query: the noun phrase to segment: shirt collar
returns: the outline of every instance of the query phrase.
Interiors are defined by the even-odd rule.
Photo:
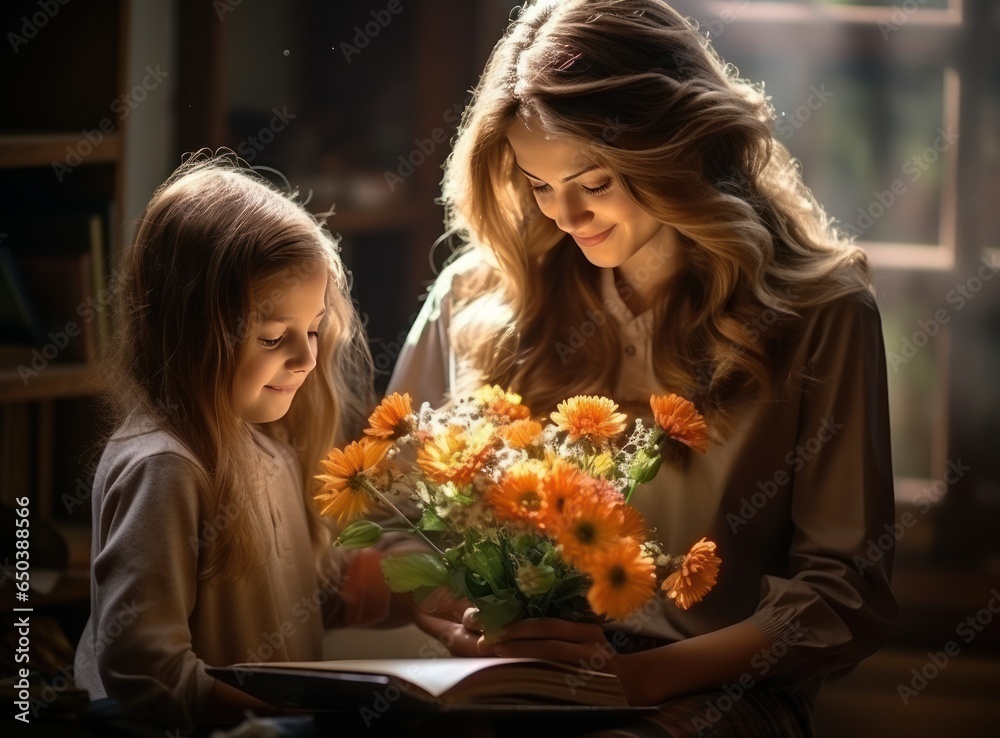
[[[653,325],[653,308],[648,309],[639,315],[635,316],[622,298],[616,285],[615,273],[613,268],[601,269],[601,281],[600,286],[602,302],[606,310],[621,329],[630,335],[647,337],[652,335]]]

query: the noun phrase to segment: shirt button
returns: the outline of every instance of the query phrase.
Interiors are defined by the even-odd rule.
[[[634,345],[626,345],[625,350],[626,354],[630,356],[634,356],[636,353],[636,349]]]

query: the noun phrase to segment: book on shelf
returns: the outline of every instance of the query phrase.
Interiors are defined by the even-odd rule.
[[[69,210],[24,210],[9,217],[7,245],[12,259],[19,271],[39,323],[40,333],[23,343],[38,350],[52,343],[60,361],[90,361],[109,329],[106,302],[107,251],[104,214],[95,206]]]
[[[35,343],[41,341],[43,336],[42,323],[36,311],[21,270],[10,249],[6,247],[0,247],[0,344]]]
[[[394,708],[423,712],[474,710],[597,711],[648,711],[652,708],[629,707],[620,682],[615,675],[546,660],[522,658],[418,658],[255,663],[206,668],[210,675],[275,706],[312,710],[358,709],[371,705],[377,694],[392,694]]]
[[[60,360],[89,361],[95,357],[97,346],[96,314],[93,308],[93,275],[91,255],[86,252],[72,255],[24,256],[19,261],[25,283],[37,309],[45,335],[43,342],[55,341],[60,350]]]

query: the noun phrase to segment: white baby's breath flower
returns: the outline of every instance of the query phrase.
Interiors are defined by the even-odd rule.
[[[430,505],[432,502],[432,497],[427,485],[423,481],[417,480],[413,486],[414,495],[416,499],[425,505]]]
[[[504,446],[496,452],[492,466],[496,474],[495,479],[498,480],[500,476],[510,468],[527,460],[529,456],[525,450]]]

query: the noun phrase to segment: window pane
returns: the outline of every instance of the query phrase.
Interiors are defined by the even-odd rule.
[[[938,410],[942,405],[937,394],[946,391],[939,380],[942,339],[947,327],[941,327],[934,336],[921,329],[919,321],[927,322],[929,315],[926,301],[920,301],[918,295],[893,299],[879,299],[886,353],[894,475],[898,477],[930,479],[938,472],[932,468],[934,424],[940,421]]]
[[[721,36],[715,45],[722,58],[738,67],[741,76],[755,82],[763,81],[776,112],[776,136],[802,164],[803,178],[827,212],[862,241],[936,245],[940,242],[942,188],[954,139],[944,128],[944,69],[939,65],[895,62],[887,58],[847,54],[843,60],[796,59],[792,64],[786,54],[757,48],[750,52],[727,48],[735,33]],[[739,33],[751,33],[744,26]]]
[[[985,98],[984,103],[978,109],[978,113],[981,117],[980,124],[983,135],[977,146],[975,181],[981,182],[980,192],[991,193],[991,197],[1000,191],[1000,76],[995,68],[990,76],[989,93]],[[1000,250],[1000,226],[997,219],[997,213],[993,209],[989,217],[980,219],[981,231],[978,235],[977,246]],[[993,253],[994,261],[1000,262],[1000,251]],[[997,21],[1000,26],[1000,9],[998,9]]]
[[[903,0],[818,0],[819,4],[830,5],[847,5],[885,7],[899,7],[900,11],[906,13]],[[922,8],[946,9],[949,5],[949,0],[910,0],[905,6],[909,7],[916,6],[911,12],[917,12]],[[815,4],[816,0],[749,0],[749,2],[760,3],[760,2],[790,4]]]

